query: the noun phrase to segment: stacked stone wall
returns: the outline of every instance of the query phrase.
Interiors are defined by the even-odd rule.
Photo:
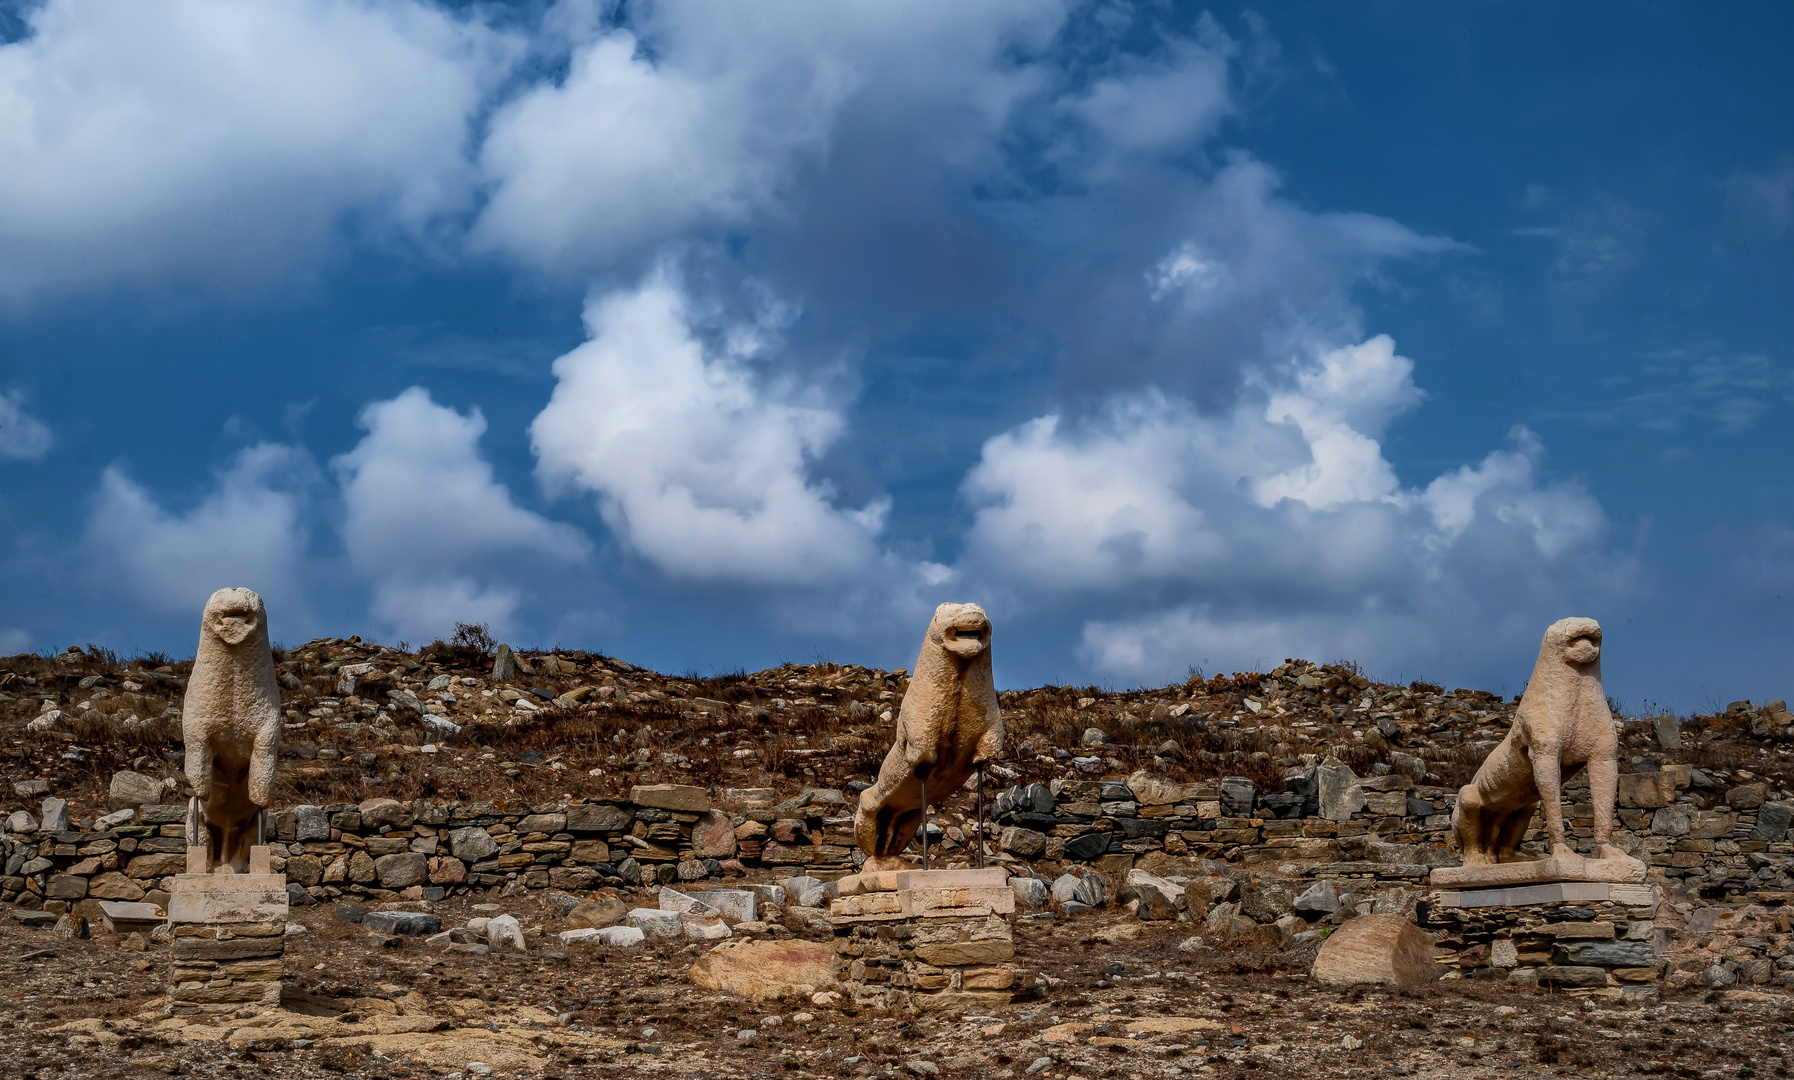
[[[432,896],[473,889],[553,888],[577,892],[609,884],[693,881],[757,869],[835,876],[855,869],[850,792],[812,788],[774,805],[769,791],[657,785],[634,788],[628,798],[545,803],[397,801],[286,807],[272,812],[272,869],[296,884],[296,904],[356,895],[381,899]],[[1015,786],[996,795],[986,825],[992,858],[1054,875],[1063,866],[1082,864],[1113,872],[1162,856],[1208,859],[1292,876],[1421,884],[1432,866],[1454,862],[1450,820],[1455,791],[1416,785],[1400,775],[1357,778],[1342,766],[1323,765],[1269,793],[1238,777],[1178,785],[1149,774]],[[1616,842],[1648,863],[1652,881],[1715,899],[1772,899],[1794,888],[1794,845],[1787,836],[1794,805],[1764,801],[1762,784],[1712,791],[1693,787],[1687,766],[1621,777]],[[6,811],[0,903],[98,916],[98,900],[157,900],[169,876],[184,872],[183,805],[150,805],[78,826],[52,798],[41,811]],[[1592,812],[1585,783],[1567,789],[1569,832],[1585,851],[1592,840]],[[967,863],[969,837],[956,828],[936,836],[934,851],[944,865]]]

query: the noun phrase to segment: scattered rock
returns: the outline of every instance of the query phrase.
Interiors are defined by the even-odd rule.
[[[161,782],[155,778],[132,771],[125,770],[114,773],[109,784],[109,800],[113,805],[133,808],[147,804],[159,804],[163,790]]]
[[[496,952],[522,953],[527,951],[521,927],[517,919],[509,914],[498,916],[489,920],[484,929],[484,935],[491,949]]]

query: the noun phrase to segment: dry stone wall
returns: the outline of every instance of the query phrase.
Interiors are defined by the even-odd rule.
[[[297,904],[349,896],[430,898],[473,889],[553,888],[576,893],[607,885],[692,881],[761,869],[836,876],[856,867],[849,792],[811,788],[774,806],[770,791],[652,784],[633,788],[628,798],[547,803],[394,801],[287,807],[273,812],[273,870],[287,875]],[[1267,793],[1240,777],[1178,785],[1150,774],[1010,787],[994,799],[986,826],[992,857],[1049,878],[1069,863],[1115,872],[1164,856],[1211,860],[1288,876],[1422,884],[1433,865],[1450,865],[1451,790],[1416,785],[1399,775],[1358,778],[1342,765],[1322,763]],[[1693,770],[1684,765],[1622,776],[1616,841],[1651,866],[1651,880],[1713,899],[1760,899],[1793,889],[1794,845],[1788,836],[1794,805],[1763,801],[1764,787],[1752,783],[1693,798]],[[166,877],[184,872],[183,805],[146,805],[88,823],[70,823],[60,799],[6,815],[0,901],[34,909],[97,914],[97,900],[157,900]],[[1567,822],[1584,849],[1592,838],[1592,811],[1584,784],[1568,787]],[[935,837],[937,855],[950,864],[966,862],[965,836]]]

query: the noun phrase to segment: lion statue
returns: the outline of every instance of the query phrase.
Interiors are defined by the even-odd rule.
[[[1552,860],[1574,869],[1584,861],[1566,842],[1561,796],[1563,782],[1587,768],[1593,807],[1593,859],[1637,862],[1611,844],[1618,770],[1616,732],[1603,689],[1600,666],[1602,630],[1593,619],[1573,617],[1553,623],[1544,634],[1535,666],[1509,733],[1481,765],[1470,784],[1461,788],[1454,813],[1455,832],[1466,868],[1521,861],[1517,852],[1539,804],[1543,803]]]
[[[936,609],[927,631],[897,719],[895,738],[873,786],[861,792],[855,818],[855,839],[866,856],[864,872],[903,869],[902,855],[925,816],[924,791],[931,792],[927,801],[937,801],[959,790],[977,768],[1000,753],[1004,732],[992,672],[990,619],[978,604],[943,603]]]
[[[197,655],[183,704],[182,729],[185,751],[185,772],[193,794],[188,827],[189,844],[206,844],[208,872],[248,873],[251,847],[261,842],[261,816],[269,802],[280,747],[281,707],[262,597],[246,588],[223,588],[212,594],[205,605]]]

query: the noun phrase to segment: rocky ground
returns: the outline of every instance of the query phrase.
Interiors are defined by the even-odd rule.
[[[294,909],[286,959],[290,995],[283,1011],[202,1024],[163,1016],[168,945],[99,934],[86,941],[0,919],[0,1076],[274,1075],[351,1077],[663,1075],[748,1076],[1245,1076],[1787,1075],[1781,1048],[1794,1019],[1782,988],[1663,986],[1658,997],[1565,993],[1457,975],[1415,991],[1329,990],[1305,981],[1315,945],[1284,941],[1270,929],[1139,920],[1117,906],[1018,922],[1017,957],[1032,975],[1024,998],[979,1015],[903,1013],[799,997],[755,1004],[693,987],[686,974],[705,944],[563,945],[543,892],[487,889],[431,903],[445,926],[507,913],[524,924],[527,954],[453,952],[418,939],[372,936],[332,904]],[[827,663],[708,677],[653,674],[610,656],[568,651],[520,653],[512,679],[495,677],[492,644],[472,636],[416,652],[348,639],[319,640],[278,653],[286,716],[278,805],[356,803],[371,798],[528,801],[625,794],[634,785],[668,782],[795,793],[871,779],[907,686],[906,673]],[[1514,702],[1483,691],[1376,683],[1350,666],[1287,661],[1273,669],[1120,693],[1064,686],[1003,693],[1009,748],[991,788],[1152,772],[1182,782],[1245,776],[1274,792],[1291,769],[1333,757],[1366,776],[1397,772],[1440,788],[1462,783],[1511,722]],[[78,822],[107,814],[109,779],[128,768],[179,800],[179,709],[189,664],[154,655],[129,661],[92,649],[0,659],[0,774],[13,804],[60,795]],[[1664,751],[1665,725],[1640,717],[1622,724],[1625,768],[1649,772],[1661,756],[1692,766],[1695,806],[1719,806],[1743,784],[1761,801],[1790,798],[1790,716],[1779,702],[1727,708],[1668,726],[1682,748]],[[827,927],[795,907],[760,934],[829,940]],[[939,817],[945,853],[964,843],[965,800]],[[1765,934],[1770,951],[1786,952],[1786,919]]]
[[[1250,936],[1179,950],[1189,928],[1133,922],[1117,913],[1092,914],[1072,924],[1022,924],[1017,949],[1055,984],[984,1014],[901,1014],[797,999],[752,1003],[698,990],[684,978],[699,945],[567,946],[530,933],[528,955],[443,953],[414,943],[385,948],[329,909],[300,909],[288,944],[289,998],[287,1010],[203,1023],[164,1018],[160,1001],[166,945],[136,952],[102,936],[82,942],[0,923],[0,1077],[255,1076],[325,1077],[678,1075],[714,1078],[884,1075],[961,1077],[1380,1076],[1455,1077],[1676,1075],[1684,1077],[1787,1076],[1786,1041],[1794,1026],[1786,995],[1748,990],[1693,991],[1635,1004],[1608,997],[1579,997],[1477,980],[1450,980],[1412,991],[1334,990],[1305,984],[1309,952],[1273,949]],[[552,920],[535,902],[519,898],[502,906],[532,928]],[[474,914],[438,905],[448,919]]]
[[[435,644],[415,653],[351,639],[322,639],[277,652],[286,718],[278,804],[359,802],[368,797],[551,800],[574,792],[589,797],[625,794],[632,784],[675,782],[725,787],[771,786],[785,794],[819,782],[835,787],[874,775],[907,684],[907,673],[828,663],[713,676],[663,675],[584,650],[519,653],[512,679],[494,679],[490,645]],[[995,778],[1004,784],[1151,770],[1177,781],[1242,775],[1275,792],[1289,769],[1334,756],[1362,775],[1402,771],[1420,782],[1449,787],[1463,783],[1511,724],[1514,701],[1486,691],[1374,682],[1351,665],[1289,660],[1269,672],[1193,677],[1183,684],[1121,692],[1052,686],[1001,694],[1009,751]],[[122,768],[155,775],[173,792],[179,782],[179,709],[191,663],[155,655],[123,661],[103,649],[0,658],[0,771],[23,796],[50,792],[69,800],[74,817],[99,816],[110,776]],[[1767,800],[1794,798],[1794,715],[1779,701],[1681,718],[1679,761],[1695,767],[1714,801],[1738,783],[1763,783]],[[1621,709],[1623,770],[1649,768],[1661,751],[1655,723]]]

